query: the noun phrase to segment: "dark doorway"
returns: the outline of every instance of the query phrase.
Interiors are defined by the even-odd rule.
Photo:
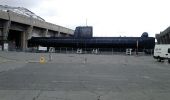
[[[10,29],[8,36],[9,50],[21,50],[22,49],[21,46],[21,39],[22,33],[21,35],[22,32],[21,31],[11,30]]]

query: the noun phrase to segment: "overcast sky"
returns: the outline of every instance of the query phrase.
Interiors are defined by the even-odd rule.
[[[170,1],[166,0],[0,0],[0,4],[3,5],[8,5],[13,6],[24,7],[31,10],[31,11],[45,19],[48,22],[67,27],[73,29],[77,26],[85,26],[86,24],[86,18],[87,20],[87,25],[89,26],[93,26],[94,37],[95,36],[140,36],[144,32],[148,32],[150,36],[155,36],[156,33],[159,33],[164,30],[168,27],[170,26],[170,12],[169,14],[170,6]]]

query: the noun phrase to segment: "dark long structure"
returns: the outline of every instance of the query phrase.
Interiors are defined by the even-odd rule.
[[[129,48],[142,50],[147,49],[153,49],[155,44],[155,38],[151,37],[150,36],[149,38],[147,33],[143,33],[141,37],[92,37],[92,27],[77,27],[76,29],[73,37],[32,37],[28,42],[30,47],[31,46],[37,46],[52,47],[61,48],[59,47],[77,48],[77,49],[80,48],[100,48],[100,49],[105,48],[122,49],[126,50],[125,49]]]

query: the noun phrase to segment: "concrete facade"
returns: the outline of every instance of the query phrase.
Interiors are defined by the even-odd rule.
[[[74,30],[70,29],[57,25],[53,24],[43,21],[42,21],[32,18],[22,15],[17,14],[13,12],[9,11],[8,12],[0,11],[0,43],[2,46],[4,42],[9,42],[9,35],[13,36],[14,37],[10,40],[12,41],[15,36],[14,34],[17,33],[20,38],[21,38],[19,44],[21,49],[23,50],[27,49],[27,40],[31,38],[32,37],[50,37],[67,36],[72,36],[74,34]]]
[[[169,27],[162,32],[159,33],[161,34],[156,34],[156,36],[155,36],[157,40],[157,43],[160,44],[170,44],[170,27]]]

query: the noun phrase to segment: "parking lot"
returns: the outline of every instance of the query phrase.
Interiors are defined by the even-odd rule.
[[[70,54],[52,53],[52,61],[48,61],[49,59],[49,53],[35,53],[13,52],[0,52],[0,100],[169,100],[170,96],[170,65],[166,62],[158,62],[154,60],[152,56],[148,55],[140,55],[138,56],[134,55],[130,56],[122,54],[110,54],[105,55],[83,54]],[[46,62],[41,64],[39,61],[40,57],[45,57]]]

